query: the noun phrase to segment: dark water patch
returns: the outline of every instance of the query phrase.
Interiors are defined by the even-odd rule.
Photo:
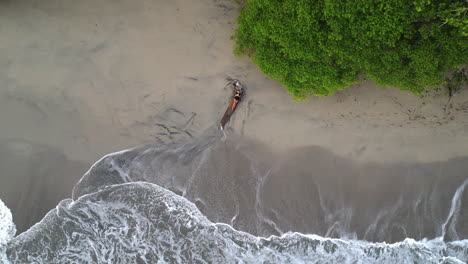
[[[21,140],[4,140],[0,142],[0,197],[12,212],[15,223],[19,234],[24,231],[42,219],[46,213],[56,206],[60,200],[64,199],[71,196],[71,192],[74,185],[85,171],[89,165],[85,163],[76,161],[70,160],[59,150],[46,146],[36,144]]]

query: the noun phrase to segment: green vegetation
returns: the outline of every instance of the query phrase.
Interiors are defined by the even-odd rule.
[[[468,56],[468,43],[467,0],[461,0],[314,0],[247,0],[238,19],[239,27],[234,36],[236,43],[235,54],[248,54],[264,73],[282,83],[299,100],[311,95],[328,95],[353,83],[363,74],[382,86],[393,86],[419,94],[429,87],[439,87],[444,81],[444,74],[449,70],[466,64]]]

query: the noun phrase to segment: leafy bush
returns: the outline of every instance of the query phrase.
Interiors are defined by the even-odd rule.
[[[248,54],[264,73],[281,82],[298,100],[309,95],[328,95],[357,81],[360,74],[364,74],[382,86],[393,86],[416,93],[422,92],[426,87],[439,87],[444,80],[444,72],[467,63],[468,29],[466,16],[468,3],[464,0],[453,1],[449,0],[304,0],[247,0],[238,18],[239,26],[234,36],[236,43],[235,54]]]

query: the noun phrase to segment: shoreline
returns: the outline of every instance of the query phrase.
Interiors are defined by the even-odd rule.
[[[218,123],[226,107],[231,90],[224,88],[228,77],[238,79],[247,87],[246,95],[226,128],[227,132],[257,141],[279,152],[305,147],[321,147],[340,157],[363,164],[372,163],[389,164],[403,162],[430,163],[468,157],[468,89],[464,89],[447,104],[448,97],[432,91],[425,99],[394,88],[378,88],[370,81],[365,81],[328,97],[314,97],[303,103],[295,103],[284,87],[262,74],[248,58],[238,58],[233,55],[233,43],[230,38],[234,31],[238,5],[229,0],[203,0],[188,3],[182,0],[152,2],[146,1],[96,2],[91,0],[77,1],[66,0],[61,6],[50,0],[32,6],[28,0],[0,2],[0,35],[5,36],[1,46],[0,81],[4,85],[0,90],[0,144],[9,144],[14,139],[50,149],[64,160],[82,167],[90,166],[106,154],[154,142],[163,143],[187,141],[202,135],[204,131]],[[45,164],[53,177],[63,177],[63,165],[50,160]],[[5,187],[27,194],[28,190],[13,183]],[[18,163],[13,162],[0,168],[3,172],[15,170]],[[35,164],[27,159],[23,166],[33,172]],[[12,174],[2,174],[2,184],[11,178]],[[67,183],[60,192],[64,193],[71,183]],[[69,181],[81,175],[66,176]],[[84,169],[75,169],[78,175]]]

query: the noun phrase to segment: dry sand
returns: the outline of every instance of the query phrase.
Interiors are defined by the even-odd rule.
[[[224,88],[227,77],[240,79],[247,88],[247,95],[228,126],[228,131],[258,141],[278,151],[284,151],[299,147],[320,146],[339,156],[361,163],[373,162],[389,164],[402,161],[422,163],[444,161],[458,157],[468,156],[468,89],[464,90],[448,103],[444,92],[433,92],[421,98],[394,88],[379,88],[369,80],[325,98],[314,98],[302,103],[295,103],[282,86],[266,77],[246,58],[233,57],[233,42],[229,39],[234,32],[238,6],[231,0],[113,1],[10,0],[0,2],[0,143],[5,145],[18,141],[51,149],[73,164],[91,164],[104,154],[133,146],[156,141],[165,142],[183,140],[200,134],[219,120],[225,109],[230,91]],[[10,173],[17,162],[1,163],[0,198],[6,201],[6,190],[17,184]],[[82,173],[81,166],[75,166],[66,177],[79,178]],[[50,169],[60,173],[62,164],[51,162]],[[24,163],[32,172],[36,167],[34,162]],[[67,190],[72,187],[65,184],[57,187]],[[23,187],[17,186],[18,192],[27,192]]]

